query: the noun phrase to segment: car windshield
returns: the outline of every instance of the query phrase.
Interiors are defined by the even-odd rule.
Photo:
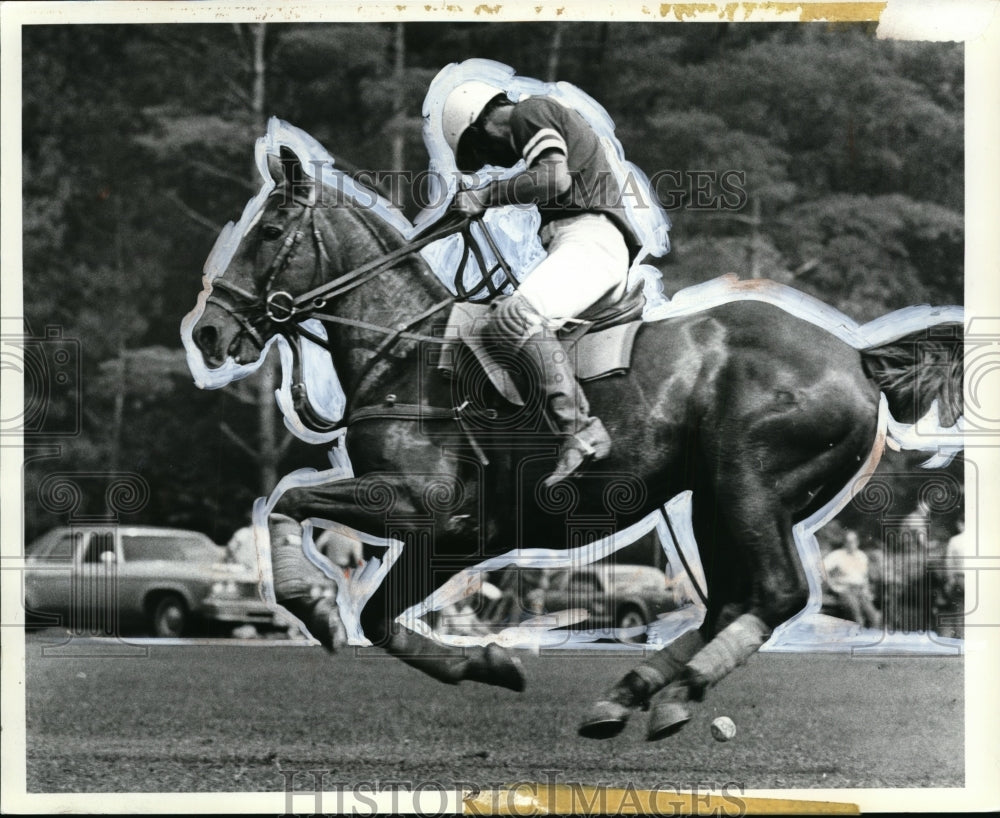
[[[33,556],[38,556],[53,560],[70,561],[75,548],[82,539],[82,532],[59,532],[53,531],[31,545],[28,549],[28,553]]]
[[[161,560],[198,562],[215,561],[222,557],[221,549],[209,540],[192,535],[124,535],[122,541],[124,560],[129,561],[138,561]]]

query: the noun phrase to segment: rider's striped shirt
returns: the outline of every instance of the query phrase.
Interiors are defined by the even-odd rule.
[[[565,155],[572,180],[570,189],[555,200],[539,207],[543,224],[585,212],[600,212],[611,218],[624,235],[632,256],[642,244],[629,224],[622,198],[622,190],[607,159],[604,146],[581,114],[547,97],[531,97],[516,104],[510,120],[514,147],[521,155],[530,169],[546,151],[555,150]]]

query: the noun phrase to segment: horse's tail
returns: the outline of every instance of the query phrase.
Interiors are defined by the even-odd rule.
[[[937,400],[939,425],[943,430],[952,427],[963,414],[963,355],[964,351],[963,324],[956,322],[946,322],[913,332],[887,343],[861,349],[862,362],[866,373],[885,395],[893,418],[901,423],[913,424],[927,413],[933,402]]]

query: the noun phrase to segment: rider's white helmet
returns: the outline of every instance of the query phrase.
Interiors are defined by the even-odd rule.
[[[465,130],[477,120],[489,102],[496,97],[505,93],[502,89],[488,83],[476,80],[468,80],[455,87],[447,96],[442,110],[442,122],[445,139],[454,154],[457,150],[460,139]]]

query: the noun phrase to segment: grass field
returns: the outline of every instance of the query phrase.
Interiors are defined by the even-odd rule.
[[[524,656],[530,687],[522,694],[467,683],[446,687],[390,658],[326,653],[320,648],[265,643],[150,646],[147,655],[129,658],[42,656],[45,635],[30,638],[27,648],[27,786],[29,792],[281,791],[286,780],[282,770],[328,769],[328,782],[475,782],[481,786],[544,780],[638,787],[722,787],[732,781],[747,788],[960,786],[963,781],[963,666],[961,658],[852,658],[836,655],[760,654],[714,689],[682,733],[657,744],[644,741],[644,714],[638,714],[622,735],[604,743],[577,738],[575,724],[587,703],[637,660],[608,654]],[[709,721],[722,713],[734,719],[739,730],[734,740],[723,745],[710,738]]]

